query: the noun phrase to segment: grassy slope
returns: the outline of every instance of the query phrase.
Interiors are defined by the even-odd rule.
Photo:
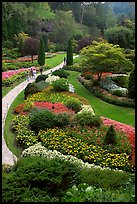
[[[11,105],[8,112],[5,122],[4,131],[4,136],[6,143],[8,147],[13,153],[14,154],[18,157],[19,156],[21,152],[18,148],[14,146],[15,135],[14,132],[13,133],[10,129],[11,125],[11,122],[14,117],[13,113],[13,109],[18,105],[22,103],[23,103],[24,99],[24,91],[22,91],[15,99]]]
[[[135,126],[135,110],[131,108],[122,107],[113,105],[105,102],[96,97],[92,94],[83,86],[80,83],[76,78],[79,74],[79,72],[73,71],[67,71],[70,73],[69,80],[74,86],[77,94],[83,97],[88,100],[90,104],[95,110],[96,114],[98,114],[105,117],[110,118],[117,121],[130,125]]]

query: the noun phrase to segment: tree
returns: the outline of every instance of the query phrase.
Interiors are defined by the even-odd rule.
[[[116,132],[113,125],[109,125],[111,126],[109,127],[104,138],[104,143],[107,145],[111,144],[112,145],[116,145],[117,143],[117,137]]]
[[[134,67],[132,62],[128,59],[127,60],[124,54],[124,50],[117,45],[110,44],[106,41],[101,39],[101,41],[97,42],[98,41],[93,41],[91,45],[86,47],[82,49],[80,53],[83,58],[82,63],[82,65],[87,67],[89,70],[90,71],[97,73],[98,77],[98,81],[100,81],[103,72],[109,72],[115,70],[120,70],[126,68],[132,68]]]
[[[67,54],[67,63],[65,64],[69,65],[73,65],[73,53],[72,44],[71,37],[68,41]]]
[[[22,48],[22,53],[26,55],[31,55],[32,61],[33,64],[33,55],[37,55],[38,53],[38,46],[39,42],[38,39],[37,39],[30,37],[26,39],[24,43],[23,50]]]
[[[108,29],[105,31],[105,37],[108,41],[110,43],[116,44],[120,45],[120,47],[128,49],[126,48],[134,48],[134,33],[131,29],[124,26],[115,26],[115,27]]]
[[[129,98],[131,98],[135,99],[135,69],[133,69],[129,77],[128,88],[128,94]]]
[[[48,52],[49,51],[48,42],[48,36],[46,35],[42,35],[43,43],[44,41],[45,52]]]
[[[43,40],[41,37],[40,41],[38,55],[38,64],[41,66],[45,64],[45,49]]]

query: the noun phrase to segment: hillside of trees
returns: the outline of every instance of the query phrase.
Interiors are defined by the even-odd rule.
[[[134,50],[135,28],[135,6],[134,2],[104,2],[106,3],[98,2],[2,2],[2,48],[18,48],[20,52],[23,44],[27,37],[31,37],[39,40],[44,35],[48,42],[48,47],[49,51],[58,51],[62,50],[66,51],[68,39],[72,37],[74,52],[79,52],[79,50],[88,45],[94,40],[96,40],[99,38],[104,38],[111,43],[118,44],[122,47],[126,49],[130,49]]]

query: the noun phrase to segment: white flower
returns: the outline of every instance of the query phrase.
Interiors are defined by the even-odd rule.
[[[89,105],[82,105],[82,109],[77,113],[79,114],[85,112],[89,112],[87,113],[91,112],[93,116],[94,115],[95,115],[93,108]]]
[[[51,84],[53,84],[51,83],[57,80],[61,78],[58,76],[53,75],[49,74],[48,77],[49,78],[46,78],[45,82]]]

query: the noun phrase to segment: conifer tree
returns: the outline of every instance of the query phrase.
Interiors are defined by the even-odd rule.
[[[68,41],[67,54],[67,60],[66,65],[73,65],[73,53],[72,44],[71,37]]]
[[[41,66],[45,64],[45,52],[43,39],[41,37],[40,41],[38,55],[38,64]]]
[[[110,126],[107,131],[104,139],[104,143],[107,145],[112,144],[113,145],[117,144],[117,137],[116,132],[113,125],[110,125]]]
[[[48,40],[48,36],[47,35],[43,35],[42,38],[44,42],[45,52],[48,52],[49,51]]]

